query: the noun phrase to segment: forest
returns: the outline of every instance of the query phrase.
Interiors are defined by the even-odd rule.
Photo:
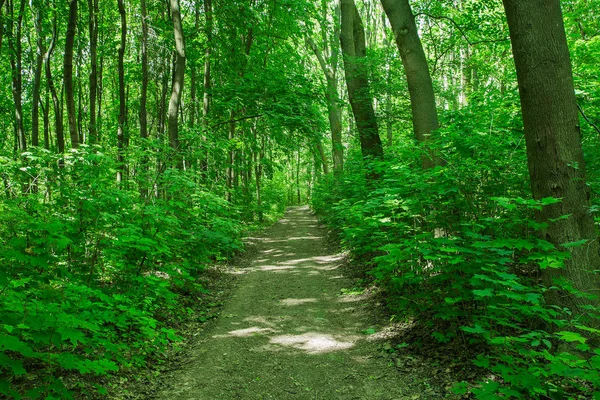
[[[309,205],[354,267],[365,273],[359,283],[381,294],[389,321],[419,323],[424,342],[442,352],[461,352],[456,362],[475,373],[456,378],[445,391],[448,398],[507,399],[600,399],[600,241],[600,0],[0,0],[0,191],[0,398],[32,399],[114,398],[118,376],[135,376],[164,361],[167,353],[186,340],[179,327],[203,314],[213,295],[206,282],[219,277],[207,271],[244,253],[245,238],[279,221],[288,206]],[[401,352],[412,343],[395,343],[389,352]]]

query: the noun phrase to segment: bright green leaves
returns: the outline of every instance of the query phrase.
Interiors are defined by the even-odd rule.
[[[115,162],[112,157],[84,146],[64,157],[65,167],[57,170],[57,156],[38,150],[41,156],[30,160],[36,169],[53,176],[39,176],[48,187],[38,193],[0,199],[0,340],[0,396],[18,397],[8,382],[35,369],[37,375],[30,396],[63,399],[74,397],[54,375],[66,370],[80,375],[86,390],[94,391],[84,376],[110,374],[124,368],[143,366],[160,356],[171,343],[182,339],[171,325],[187,317],[187,311],[206,290],[195,279],[209,263],[228,257],[242,247],[240,237],[244,229],[237,210],[221,198],[196,184],[194,178],[181,171],[171,171],[158,182],[168,195],[145,202],[137,190],[117,189],[114,184]]]

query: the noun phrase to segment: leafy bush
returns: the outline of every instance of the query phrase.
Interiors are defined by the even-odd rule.
[[[241,248],[242,222],[228,203],[199,186],[183,171],[167,169],[156,181],[156,187],[162,194],[158,197],[145,195],[136,189],[135,176],[115,187],[116,165],[114,154],[103,154],[96,149],[83,146],[60,161],[51,153],[41,150],[26,154],[26,163],[4,159],[0,160],[7,196],[0,200],[0,362],[0,394],[20,399],[23,387],[29,387],[26,398],[71,398],[72,385],[56,378],[73,374],[102,376],[123,368],[144,366],[179,338],[172,328],[174,322],[185,317],[184,295],[194,298],[205,290],[194,279],[212,261],[227,257]],[[21,379],[26,373],[40,384],[32,388]],[[18,182],[31,182],[24,187]]]
[[[593,319],[598,319],[598,310],[590,310],[592,325],[572,315],[568,309],[561,309],[545,302],[544,294],[557,290],[576,292],[567,281],[556,281],[554,287],[544,287],[540,279],[541,269],[562,267],[569,253],[538,238],[535,233],[543,226],[535,221],[534,212],[558,199],[528,200],[524,154],[514,151],[519,145],[519,137],[506,128],[501,135],[484,133],[458,114],[448,128],[441,132],[433,148],[444,161],[444,165],[428,170],[420,169],[420,159],[423,149],[411,144],[396,148],[396,152],[378,166],[383,175],[377,183],[366,183],[357,163],[349,162],[344,180],[323,183],[316,191],[312,205],[326,223],[338,232],[342,243],[354,255],[362,258],[371,265],[370,273],[385,290],[392,312],[434,322],[433,336],[441,342],[460,340],[483,351],[473,362],[489,371],[490,376],[471,389],[476,398],[587,398],[600,395],[600,336]],[[466,393],[468,386],[459,384],[456,393]],[[462,134],[463,129],[473,131],[468,137]],[[582,245],[569,242],[564,247]]]

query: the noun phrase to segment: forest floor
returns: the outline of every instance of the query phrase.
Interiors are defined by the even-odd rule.
[[[384,399],[437,399],[442,397],[440,390],[429,382],[429,377],[435,376],[436,368],[423,362],[415,363],[415,357],[391,346],[401,327],[391,326],[375,295],[354,289],[343,255],[327,243],[325,230],[307,207],[291,207],[279,222],[255,238],[248,238],[252,250],[227,271],[235,276],[235,283],[217,319],[201,332],[154,380],[156,384],[146,388],[144,398],[218,400],[240,399],[315,400],[355,399],[359,400]]]

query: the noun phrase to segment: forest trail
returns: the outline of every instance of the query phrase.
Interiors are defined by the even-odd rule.
[[[158,399],[243,400],[266,399],[332,400],[336,399],[387,400],[424,398],[414,390],[415,381],[423,381],[423,377],[400,375],[381,352],[377,334],[368,335],[364,332],[374,327],[368,303],[362,295],[342,294],[342,290],[352,283],[337,270],[342,264],[342,257],[326,247],[323,230],[318,227],[318,222],[307,207],[290,207],[284,218],[271,228],[260,238],[250,239],[257,242],[258,251],[248,266],[236,270],[242,275],[239,284],[212,330],[190,350],[189,362],[161,379],[173,381],[159,394]]]

